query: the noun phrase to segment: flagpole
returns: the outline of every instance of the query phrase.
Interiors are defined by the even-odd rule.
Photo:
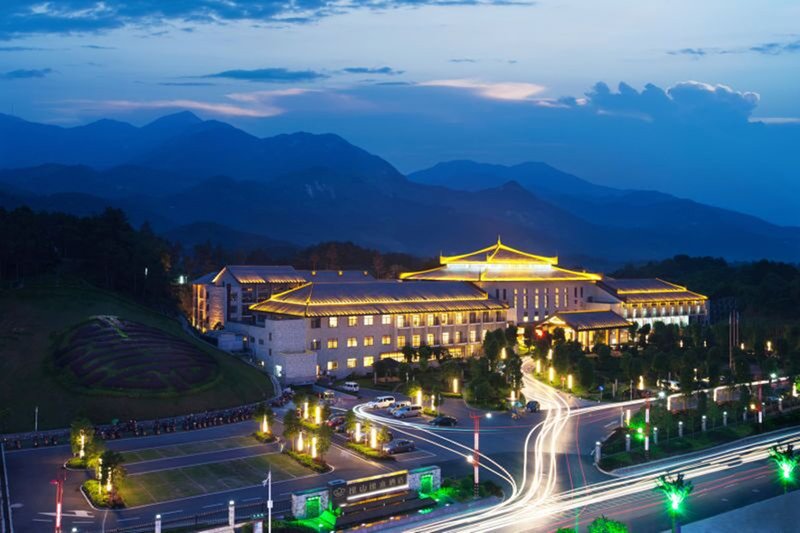
[[[268,525],[268,533],[271,533],[272,530],[271,525],[272,507],[273,507],[271,487],[272,479],[271,472],[270,468],[268,475],[268,497],[267,501],[268,521],[267,519]]]

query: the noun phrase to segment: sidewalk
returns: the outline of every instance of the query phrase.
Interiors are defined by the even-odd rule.
[[[790,533],[798,531],[800,520],[800,491],[795,491],[741,508],[696,522],[681,527],[682,533],[716,533],[729,531],[750,532]]]

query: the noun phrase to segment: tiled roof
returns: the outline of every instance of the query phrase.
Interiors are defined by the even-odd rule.
[[[657,278],[627,279],[616,279],[605,276],[599,285],[606,290],[624,302],[637,303],[668,301],[699,300],[707,300],[706,296],[689,290],[685,287]]]
[[[562,323],[571,328],[577,331],[616,328],[626,328],[633,324],[613,311],[601,310],[597,311],[581,311],[559,312],[544,322],[546,323],[557,324]]]
[[[306,281],[322,282],[357,281],[374,281],[375,279],[369,272],[360,270],[298,270],[297,273],[305,278]]]
[[[504,281],[575,281],[600,280],[600,276],[596,274],[569,270],[554,266],[545,269],[537,268],[526,269],[522,268],[509,270],[478,269],[468,270],[452,269],[444,266],[424,271],[400,274],[400,279],[413,280],[443,280],[481,282]]]
[[[518,262],[531,263],[557,264],[559,258],[543,256],[532,254],[515,249],[502,243],[499,237],[497,243],[476,251],[465,254],[453,256],[440,256],[440,264],[482,262],[489,263]]]
[[[299,316],[337,316],[377,314],[498,310],[507,309],[507,305],[491,298],[484,292],[469,283],[457,282],[434,282],[366,281],[362,282],[334,282],[312,283],[275,295],[270,299],[251,306],[252,310],[263,312]]]
[[[239,283],[246,284],[285,283],[301,283],[307,281],[293,267],[289,266],[228,265],[217,274],[213,280],[215,282],[223,276],[226,271],[230,273]]]

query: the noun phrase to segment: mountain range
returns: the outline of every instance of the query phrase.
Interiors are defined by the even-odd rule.
[[[447,162],[404,176],[385,160],[351,144],[337,135],[298,133],[259,138],[224,123],[183,112],[161,118],[142,127],[106,119],[73,129],[33,123],[8,115],[0,115],[0,206],[11,208],[20,205],[87,215],[110,205],[124,209],[134,224],[146,221],[167,237],[190,245],[207,240],[230,247],[267,248],[307,245],[327,240],[345,240],[373,248],[424,255],[465,252],[485,245],[501,235],[505,242],[543,254],[558,254],[568,263],[597,267],[681,254],[721,256],[732,260],[773,259],[800,261],[800,228],[776,226],[758,218],[653,191],[621,190],[594,184],[537,161],[508,166],[462,161]]]

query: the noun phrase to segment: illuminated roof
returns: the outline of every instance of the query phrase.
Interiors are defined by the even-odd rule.
[[[497,243],[477,251],[465,254],[453,256],[440,256],[440,264],[445,265],[455,263],[541,263],[554,265],[558,263],[558,258],[535,255],[512,248],[502,243],[498,236]]]
[[[544,324],[568,327],[576,331],[580,331],[615,328],[626,328],[633,324],[613,311],[603,310],[593,310],[591,311],[571,311],[559,312],[545,321]]]
[[[339,316],[356,315],[464,311],[505,310],[509,306],[491,298],[487,294],[471,284],[460,282],[406,282],[383,280],[381,281],[308,283],[300,287],[277,294],[266,300],[250,307],[253,311],[296,316]]]
[[[630,279],[617,279],[606,277],[600,282],[600,286],[621,300],[628,303],[637,303],[660,302],[696,300],[707,300],[706,296],[693,292],[682,286],[656,278]]]
[[[204,285],[212,283],[218,272],[211,272],[193,280],[192,283],[194,285]]]
[[[497,243],[475,252],[456,256],[440,256],[441,267],[419,272],[402,273],[399,278],[413,280],[440,280],[477,282],[508,281],[596,281],[601,279],[601,275],[570,270],[556,266],[559,258],[536,255],[520,251],[503,244],[498,237]]]
[[[227,265],[211,280],[215,283],[223,277],[225,272],[229,272],[238,283],[245,284],[287,283],[302,283],[307,280],[301,275],[291,266],[271,266]]]

